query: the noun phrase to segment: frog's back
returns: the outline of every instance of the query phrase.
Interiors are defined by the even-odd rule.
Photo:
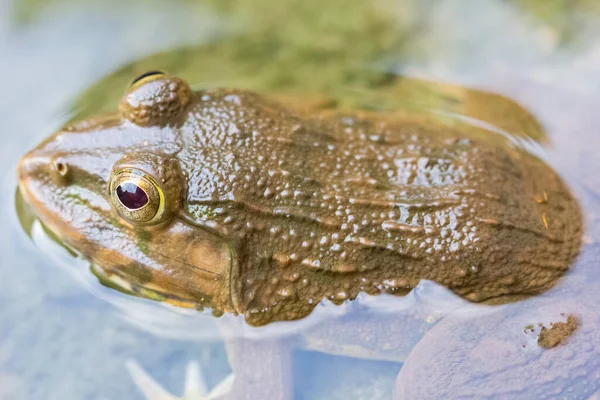
[[[533,295],[551,287],[568,268],[580,248],[581,222],[578,207],[559,177],[544,162],[506,142],[500,145],[483,136],[476,137],[459,128],[423,120],[399,120],[362,115],[343,116],[330,113],[317,117],[305,117],[243,91],[201,92],[194,111],[198,117],[188,120],[182,130],[185,149],[180,157],[190,175],[187,211],[194,219],[228,237],[238,238],[238,263],[234,267],[232,292],[237,309],[258,323],[303,317],[324,297],[339,302],[356,296],[360,291],[406,293],[422,279],[430,279],[473,301]]]

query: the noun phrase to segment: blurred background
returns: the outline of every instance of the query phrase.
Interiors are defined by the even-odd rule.
[[[204,333],[196,335],[196,327],[173,316],[172,329],[153,329],[155,321],[141,321],[125,313],[138,305],[114,307],[113,294],[86,277],[85,267],[71,274],[33,245],[19,224],[14,205],[15,165],[21,155],[70,119],[112,109],[127,84],[136,74],[157,64],[190,80],[215,86],[232,84],[266,90],[307,86],[315,90],[331,92],[353,85],[377,87],[384,74],[402,75],[492,91],[519,101],[540,120],[550,138],[557,165],[561,163],[558,150],[579,154],[562,161],[577,171],[596,154],[594,149],[583,149],[566,133],[577,118],[578,143],[595,139],[588,120],[597,110],[600,82],[600,2],[593,0],[373,0],[204,0],[129,0],[0,0],[0,169],[2,176],[0,243],[0,399],[143,399],[124,367],[127,359],[135,359],[172,393],[181,393],[186,362],[198,359],[211,387],[230,372],[223,345],[208,321]],[[321,375],[302,363],[301,354],[295,374],[304,383],[298,399],[390,399],[399,366],[392,363],[364,361],[348,364],[343,359],[314,354],[330,366]],[[598,168],[593,162],[584,168],[590,190],[596,190]]]

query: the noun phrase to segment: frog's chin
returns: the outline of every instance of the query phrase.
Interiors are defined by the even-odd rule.
[[[168,224],[158,229],[141,231],[116,220],[106,199],[86,189],[73,186],[58,189],[42,179],[24,177],[20,180],[19,189],[20,195],[35,216],[57,242],[96,266],[94,272],[104,285],[133,295],[171,304],[180,307],[201,309],[205,307],[215,310],[237,313],[231,298],[231,288],[233,253],[227,244],[214,234],[175,218]],[[82,200],[70,205],[67,194]]]

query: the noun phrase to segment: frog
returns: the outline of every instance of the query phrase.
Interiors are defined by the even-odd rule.
[[[92,263],[94,272],[101,282],[129,293],[181,307],[208,309],[216,316],[240,314],[247,325],[262,326],[304,319],[322,302],[344,305],[363,295],[408,296],[422,280],[436,282],[469,303],[500,304],[535,296],[552,288],[569,269],[581,246],[582,224],[579,206],[562,180],[550,167],[512,140],[461,124],[445,124],[429,116],[361,111],[349,113],[326,107],[316,111],[289,96],[267,97],[245,89],[215,88],[194,91],[186,81],[156,70],[136,77],[114,112],[68,124],[23,157],[18,166],[19,191],[44,225],[66,246]],[[236,375],[232,398],[289,398],[290,341],[268,341],[241,339],[228,344],[230,360]],[[405,360],[408,348],[388,337],[387,359]],[[353,341],[358,344],[366,337],[379,337],[393,325],[373,323]],[[317,333],[306,347],[328,348]],[[258,368],[244,368],[262,355],[270,361]],[[402,331],[414,327],[404,319],[393,321]],[[414,317],[415,324],[430,323]]]

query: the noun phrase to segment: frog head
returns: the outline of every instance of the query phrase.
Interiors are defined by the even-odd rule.
[[[138,295],[189,307],[212,307],[214,312],[233,311],[229,287],[232,256],[227,241],[206,230],[194,225],[181,214],[188,190],[186,176],[178,157],[181,150],[180,128],[186,119],[186,112],[194,100],[194,94],[186,82],[159,72],[151,72],[141,76],[134,81],[120,102],[117,113],[72,124],[55,133],[22,158],[18,166],[19,189],[24,198],[44,225],[66,245],[94,264],[93,270],[101,281]]]

